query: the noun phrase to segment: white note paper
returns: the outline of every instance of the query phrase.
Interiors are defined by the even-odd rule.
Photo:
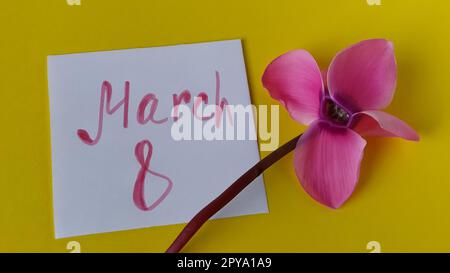
[[[250,105],[250,99],[240,39],[217,42],[53,56],[48,56],[48,75],[51,121],[52,171],[55,237],[58,238],[187,222],[202,208],[216,197],[241,175],[260,159],[256,140],[213,141],[201,140],[190,140],[175,141],[171,135],[171,128],[174,121],[171,114],[175,96],[188,89],[192,100],[185,105],[192,107],[194,98],[201,92],[207,95],[210,104],[216,101],[217,87],[220,92],[219,99],[225,98],[230,105]],[[268,212],[262,176],[261,176],[214,217],[227,217]],[[150,116],[151,104],[147,104],[139,120],[139,106],[150,92],[153,96],[149,101],[154,102],[157,98],[157,106],[151,121],[140,123]],[[142,181],[143,188],[136,190],[137,180]],[[108,110],[108,89],[112,93]]]

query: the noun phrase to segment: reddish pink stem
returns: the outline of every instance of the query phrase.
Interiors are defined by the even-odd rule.
[[[290,152],[295,149],[297,143],[301,135],[299,135],[277,149],[260,161],[245,173],[230,186],[220,195],[194,216],[177,237],[175,240],[167,250],[166,253],[175,253],[179,252],[208,219],[209,219],[232,200],[256,178],[260,175],[267,169]]]

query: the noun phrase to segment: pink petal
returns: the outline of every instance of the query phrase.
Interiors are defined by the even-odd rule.
[[[301,50],[294,50],[282,55],[269,64],[264,73],[262,80],[264,87],[269,90],[270,95],[275,99],[281,102],[289,112],[293,119],[306,125],[308,125],[315,120],[319,118],[320,100],[323,88],[323,84],[319,68],[315,60],[307,51]]]
[[[381,111],[366,111],[354,114],[352,125],[352,129],[364,136],[383,136],[400,137],[408,140],[417,141],[420,139],[419,135],[407,124],[401,120],[391,115]]]
[[[366,110],[377,110],[382,109],[389,105],[393,97],[396,85],[397,75],[397,69],[393,46],[392,42],[382,39],[376,39],[363,41],[344,50],[337,54],[330,65],[328,75],[328,85],[331,96],[345,106],[355,112]]]
[[[366,142],[362,137],[350,129],[334,127],[326,122],[318,121],[314,123],[300,139],[296,148],[294,158],[296,174],[306,192],[313,198],[320,203],[332,208],[339,208],[351,195],[358,181],[360,164],[363,156],[363,152]]]

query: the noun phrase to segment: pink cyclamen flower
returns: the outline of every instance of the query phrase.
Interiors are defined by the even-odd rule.
[[[360,42],[340,52],[335,56],[326,72],[322,73],[312,55],[304,50],[295,50],[280,56],[267,66],[262,79],[263,85],[268,89],[271,96],[281,102],[294,120],[310,126],[298,142],[295,150],[294,161],[296,174],[306,192],[320,203],[332,208],[339,208],[351,195],[358,181],[360,164],[366,142],[361,136],[385,136],[400,137],[408,140],[419,141],[419,135],[404,122],[393,116],[381,111],[390,104],[396,87],[397,71],[395,56],[392,42],[382,39],[374,39]]]

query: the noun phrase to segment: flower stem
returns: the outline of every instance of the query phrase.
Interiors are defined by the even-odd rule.
[[[267,169],[290,152],[295,149],[297,143],[302,134],[299,135],[265,157],[245,173],[231,185],[226,190],[194,216],[177,237],[175,240],[167,250],[166,253],[178,253],[207,220],[215,214],[233,199],[255,179]]]

